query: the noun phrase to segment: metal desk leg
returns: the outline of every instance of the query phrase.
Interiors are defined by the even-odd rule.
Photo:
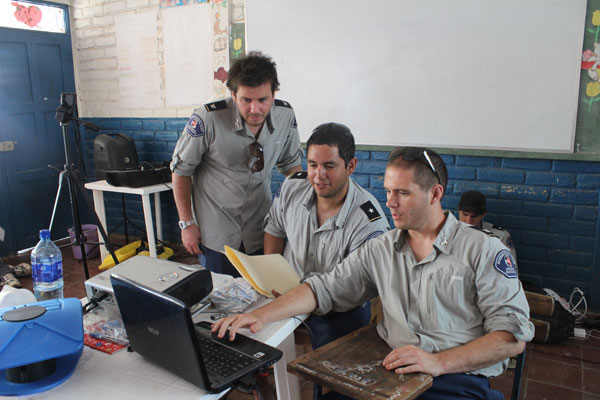
[[[156,246],[156,240],[153,225],[151,204],[150,203],[150,198],[148,194],[142,196],[142,201],[143,207],[144,217],[149,248],[150,256],[155,258],[157,257]]]
[[[99,190],[93,190],[93,199],[95,211],[102,226],[107,233],[107,227],[104,199],[103,198],[103,191]],[[102,262],[109,253],[105,246],[106,245],[100,245],[101,262]],[[98,238],[102,239],[99,228],[98,230]]]
[[[287,338],[283,340],[277,348],[283,352],[283,358],[274,365],[274,375],[278,400],[300,400],[300,394],[298,378],[297,376],[288,373],[286,368],[288,363],[296,358],[296,351],[295,346],[294,333],[292,332]]]

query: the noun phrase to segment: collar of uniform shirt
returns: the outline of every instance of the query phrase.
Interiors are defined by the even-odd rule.
[[[245,129],[245,124],[244,120],[240,114],[235,103],[231,97],[229,104],[236,111],[232,113],[232,126],[234,127],[233,131],[239,131]],[[272,134],[275,128],[274,129],[273,123],[271,117],[273,109],[276,106],[273,104],[265,120],[269,133]]]
[[[445,222],[437,236],[435,241],[434,241],[433,245],[438,251],[443,253],[448,254],[448,249],[450,242],[448,231],[453,230],[453,228],[458,222],[454,215],[448,211],[444,211],[446,218]],[[394,244],[394,248],[397,252],[401,252],[403,246],[406,241],[406,232],[402,231],[398,237],[397,241]]]

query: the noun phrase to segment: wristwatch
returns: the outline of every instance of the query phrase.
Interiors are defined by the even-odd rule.
[[[192,218],[192,220],[184,221],[178,221],[178,224],[181,230],[183,230],[190,226],[195,224],[195,222]]]

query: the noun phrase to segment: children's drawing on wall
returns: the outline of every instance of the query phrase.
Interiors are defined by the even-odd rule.
[[[208,1],[206,0],[160,0],[159,4],[161,9],[162,8],[180,6],[188,5],[190,4],[205,3]]]
[[[221,13],[217,12],[215,14],[215,19],[216,21],[213,28],[214,29],[214,33],[215,35],[219,35],[227,32],[227,30],[225,29],[221,29],[221,25],[220,14]]]
[[[227,80],[228,74],[226,70],[221,66],[214,73],[214,79],[217,80],[221,81],[223,84]]]
[[[227,72],[229,68],[229,56],[228,31],[230,22],[229,17],[228,0],[211,0],[211,16],[213,24],[213,55],[212,59],[213,75],[213,93],[216,98],[224,98],[227,94],[227,88],[225,84],[227,77]]]
[[[592,14],[592,19],[591,21],[593,28],[587,28],[586,33],[594,35],[593,50],[587,49],[583,51],[582,60],[582,69],[587,70],[588,77],[591,81],[586,84],[586,94],[588,98],[583,100],[588,106],[588,112],[591,112],[593,103],[600,101],[600,48],[600,44],[598,41],[600,33],[600,10],[595,10]]]
[[[230,27],[230,36],[229,40],[230,46],[230,58],[234,60],[239,58],[245,54],[245,4],[244,0],[231,0]]]

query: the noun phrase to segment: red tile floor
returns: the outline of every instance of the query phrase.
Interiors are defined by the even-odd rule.
[[[570,339],[553,345],[527,344],[520,398],[530,400],[558,399],[563,400],[600,400],[600,339],[590,338],[586,340]],[[85,296],[84,282],[85,276],[82,263],[74,258],[71,249],[67,247],[62,249],[63,256],[64,296],[80,298]],[[492,386],[503,392],[509,400],[513,381],[513,371],[509,370],[502,375],[492,380]],[[300,328],[296,333],[297,355],[303,354],[311,348],[306,330]],[[175,246],[176,250],[173,260],[190,264],[195,263],[195,258]],[[303,400],[312,399],[312,385],[306,381],[301,381],[301,396]],[[99,272],[100,257],[88,260],[89,273],[92,277]],[[231,400],[242,399],[253,399],[252,395],[235,391],[227,398]],[[23,261],[28,261],[28,257],[5,257],[4,262],[15,265]],[[21,278],[22,287],[32,289],[31,277]]]

